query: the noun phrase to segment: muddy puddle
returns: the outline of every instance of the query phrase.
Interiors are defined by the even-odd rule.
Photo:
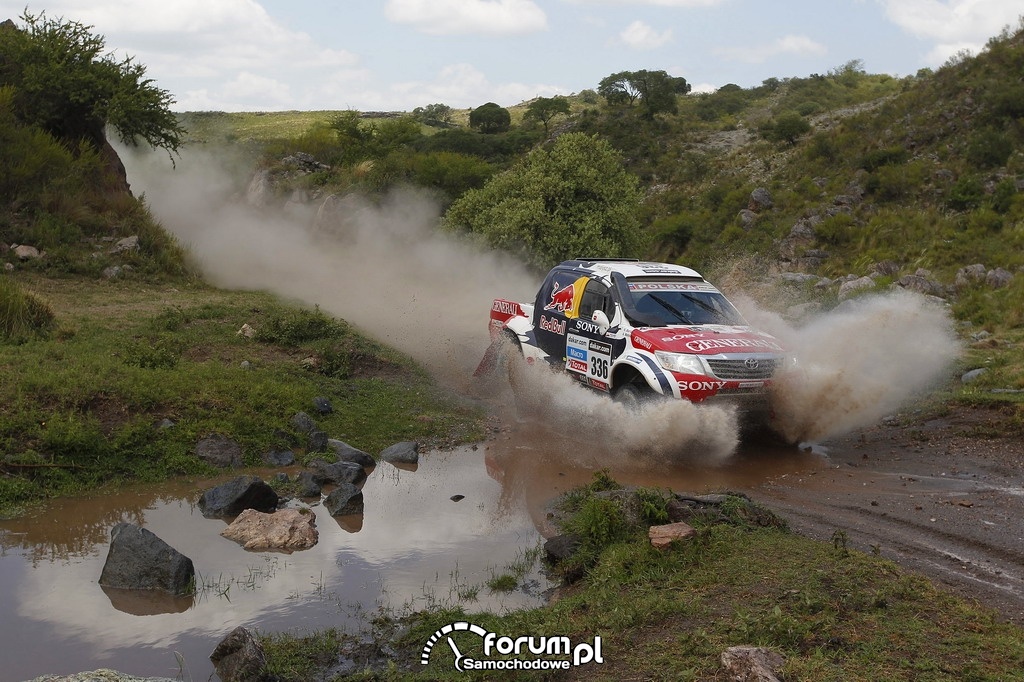
[[[58,501],[30,518],[0,522],[0,638],[5,644],[3,679],[21,681],[45,674],[62,674],[108,667],[132,674],[207,679],[213,671],[208,657],[218,641],[236,626],[297,633],[330,627],[359,632],[380,607],[399,613],[436,604],[462,603],[468,611],[526,608],[543,604],[550,584],[535,558],[548,528],[544,510],[551,499],[568,489],[591,480],[596,467],[589,457],[598,446],[532,424],[519,424],[483,445],[425,454],[415,472],[380,464],[364,485],[365,513],[360,517],[333,518],[314,504],[320,538],[315,548],[290,554],[248,551],[218,535],[227,522],[203,518],[196,505],[201,492],[220,480],[178,482],[102,496]],[[738,489],[825,466],[821,454],[790,448],[744,446],[725,462],[701,467],[698,452],[689,463],[637,463],[605,453],[601,461],[620,482],[698,492]],[[191,558],[197,569],[198,594],[192,599],[170,599],[104,590],[97,583],[107,551],[110,528],[122,520],[142,525]],[[508,593],[491,593],[486,581],[506,573],[518,574],[518,588]]]

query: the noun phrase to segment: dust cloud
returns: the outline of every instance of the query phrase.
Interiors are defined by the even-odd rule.
[[[815,316],[805,325],[796,327],[785,322],[780,316],[743,305],[745,315],[751,324],[775,335],[797,360],[797,366],[779,377],[773,388],[773,403],[776,419],[775,428],[789,441],[819,441],[870,425],[924,394],[946,378],[961,348],[948,313],[943,305],[911,292],[895,290],[885,294],[866,296],[844,302],[833,311]]]
[[[121,150],[135,194],[142,193],[158,221],[185,246],[208,280],[222,287],[264,290],[345,319],[366,334],[413,357],[445,385],[461,393],[489,399],[493,406],[512,402],[507,388],[485,392],[470,378],[489,343],[487,324],[493,298],[532,301],[541,277],[505,255],[435,229],[440,209],[429,196],[413,190],[395,191],[376,203],[347,197],[339,204],[345,214],[336,226],[314,229],[316,210],[299,204],[287,210],[251,207],[244,199],[244,181],[250,171],[219,154],[188,149],[173,169],[165,156]],[[792,441],[823,439],[876,421],[937,381],[959,350],[946,312],[908,294],[863,299],[796,328],[777,316],[748,305],[744,311],[753,325],[776,335],[799,357],[800,367],[777,382],[775,397],[779,432]],[[740,436],[734,410],[670,401],[645,407],[639,414],[577,385],[568,376],[530,367],[519,380],[520,413],[578,441],[580,453],[602,452],[601,458],[698,459],[703,462],[722,461],[735,450]]]

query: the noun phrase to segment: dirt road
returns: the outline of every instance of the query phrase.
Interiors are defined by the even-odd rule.
[[[585,429],[576,435],[529,420],[507,423],[486,447],[489,475],[502,482],[508,504],[526,503],[541,533],[552,534],[544,510],[551,499],[569,488],[589,482],[595,469],[606,467],[623,484],[668,487],[678,492],[741,491],[785,517],[794,530],[827,542],[838,536],[852,549],[876,553],[930,577],[959,594],[998,610],[1007,620],[1024,625],[1024,443],[1017,437],[989,435],[1005,433],[1005,415],[996,410],[962,408],[940,418],[885,423],[814,447],[802,449],[746,443],[726,461],[702,466],[699,456],[676,462],[640,462],[606,450],[587,436]]]

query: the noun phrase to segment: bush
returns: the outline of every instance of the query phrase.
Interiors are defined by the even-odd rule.
[[[1001,131],[990,128],[978,131],[973,134],[968,144],[966,155],[968,161],[979,168],[984,169],[998,167],[1005,164],[1013,150],[1013,145],[1010,137]]]
[[[7,275],[0,275],[0,339],[9,342],[22,342],[32,338],[46,335],[55,324],[55,315],[49,306],[34,295],[25,291]]]
[[[348,334],[348,327],[346,323],[325,315],[317,306],[314,310],[302,309],[285,312],[272,316],[262,328],[258,330],[255,337],[258,341],[294,347],[311,341],[336,339]]]

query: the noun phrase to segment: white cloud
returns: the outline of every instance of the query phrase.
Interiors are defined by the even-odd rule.
[[[709,7],[718,5],[726,2],[729,0],[566,0],[571,4],[575,4],[582,5],[586,4],[595,5],[643,5],[665,7]]]
[[[388,0],[385,9],[385,16],[392,22],[412,25],[424,33],[439,35],[472,34],[508,35],[530,33],[547,29],[547,17],[543,10],[532,0]]]
[[[954,54],[962,50],[978,53],[983,49],[988,39],[998,34],[1006,26],[1016,27],[1024,11],[1019,0],[878,0],[884,8],[886,16],[894,23],[916,37],[936,42],[926,57],[932,65],[939,65]]]
[[[762,63],[773,57],[785,54],[808,55],[823,55],[827,53],[827,47],[803,35],[787,35],[770,43],[717,49],[714,53],[725,59],[749,63]]]
[[[506,107],[539,96],[551,96],[568,92],[564,87],[546,84],[507,83],[501,84],[492,84],[483,72],[470,64],[461,63],[450,65],[441,70],[432,82],[414,81],[395,84],[380,100],[380,109],[402,108],[407,110],[439,101],[455,108],[471,108],[492,101]],[[401,107],[391,105],[399,102],[403,103]]]
[[[620,33],[620,38],[628,47],[638,50],[645,50],[654,49],[663,46],[672,39],[672,30],[659,32],[649,25],[638,20],[633,22]]]

